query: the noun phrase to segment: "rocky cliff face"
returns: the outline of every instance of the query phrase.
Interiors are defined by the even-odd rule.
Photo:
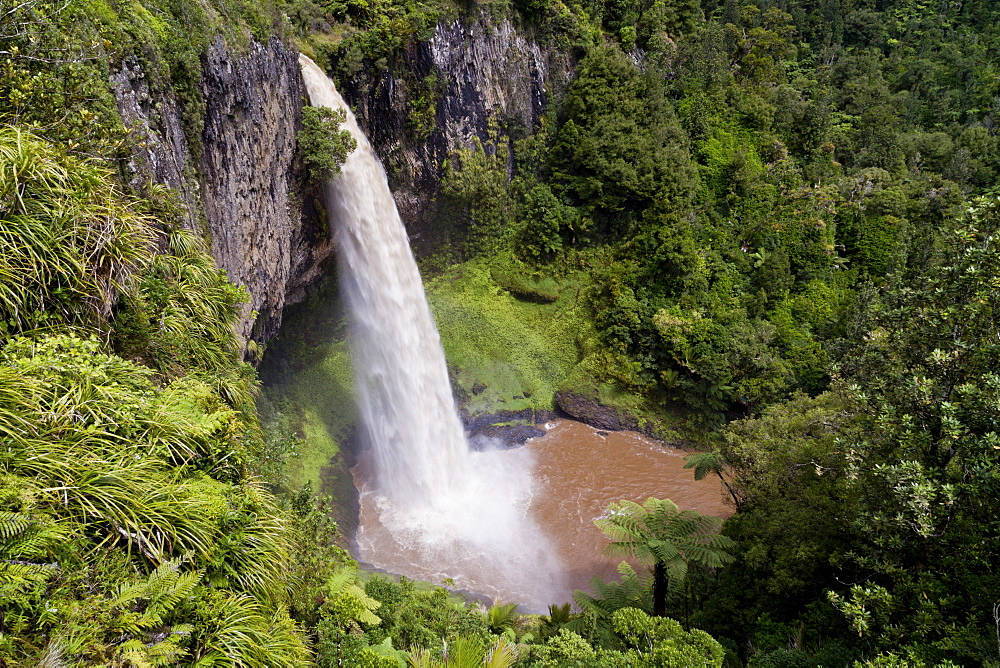
[[[253,43],[245,53],[235,55],[219,40],[212,44],[203,65],[202,90],[206,104],[200,154],[195,158],[185,140],[180,105],[171,90],[154,90],[136,60],[127,60],[111,80],[124,123],[138,136],[129,168],[138,184],[149,178],[175,188],[186,209],[186,225],[209,237],[214,258],[232,281],[246,288],[250,296],[241,320],[241,334],[263,342],[276,333],[284,304],[300,296],[303,286],[319,274],[321,266],[332,253],[332,244],[322,224],[298,190],[294,155],[304,93],[296,55],[275,38],[266,45]]]
[[[323,219],[313,207],[314,193],[300,193],[294,158],[296,132],[300,123],[304,94],[296,54],[274,37],[267,45],[256,43],[236,55],[219,40],[212,44],[203,63],[201,89],[206,103],[198,155],[193,155],[185,138],[181,104],[169,87],[155,87],[136,59],[126,59],[111,79],[121,116],[136,139],[128,168],[137,189],[149,179],[175,188],[185,208],[185,225],[209,238],[218,265],[251,295],[241,321],[242,336],[264,342],[277,332],[284,306],[301,298],[306,285],[319,276],[334,250]],[[439,25],[430,41],[413,44],[397,66],[384,71],[370,66],[341,88],[386,166],[397,203],[418,253],[435,250],[437,201],[442,164],[457,145],[469,145],[474,136],[486,141],[490,119],[499,120],[508,138],[526,135],[537,125],[553,90],[560,90],[571,77],[569,57],[544,48],[518,32],[511,23],[479,20]],[[420,130],[413,129],[414,84],[432,76],[437,82],[428,121]]]
[[[442,164],[458,145],[469,146],[474,136],[486,142],[490,119],[499,121],[507,139],[525,136],[536,127],[553,93],[563,89],[572,75],[572,65],[567,54],[542,47],[505,20],[496,23],[483,19],[438,25],[431,40],[413,45],[398,65],[385,71],[367,67],[349,81],[341,82],[341,92],[356,111],[360,123],[385,164],[397,204],[418,255],[435,250],[436,197],[439,190]],[[433,75],[440,84],[431,131],[422,135],[413,128],[413,84]]]

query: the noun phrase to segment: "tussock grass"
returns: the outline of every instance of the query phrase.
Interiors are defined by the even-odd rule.
[[[120,193],[110,171],[65,154],[47,142],[17,127],[0,128],[0,334],[10,335],[42,327],[66,323],[104,326],[115,298],[131,286],[135,272],[148,264],[152,257],[152,227],[150,219],[138,211]]]

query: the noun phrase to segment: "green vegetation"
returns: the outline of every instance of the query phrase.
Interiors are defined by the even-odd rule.
[[[584,308],[577,295],[582,276],[580,271],[569,273],[560,281],[548,280],[549,287],[537,287],[525,273],[531,270],[508,257],[491,264],[481,261],[473,261],[453,267],[427,284],[428,299],[437,322],[454,381],[465,397],[463,404],[473,413],[487,413],[502,410],[551,409],[555,392],[580,360],[578,338],[587,326]],[[531,285],[533,293],[544,289],[557,298],[548,302],[513,292],[508,285],[514,281],[521,286]],[[493,276],[510,277],[501,284]]]
[[[305,107],[303,111],[302,128],[298,133],[297,138],[303,164],[310,179],[314,181],[322,181],[333,177],[340,172],[340,167],[346,159],[348,154],[356,148],[357,143],[347,130],[340,129],[341,124],[346,121],[346,112],[342,109],[331,109],[327,107]]]
[[[167,233],[141,212],[143,203],[122,194],[106,171],[71,157],[26,130],[8,130],[0,137],[4,188],[0,230],[13,270],[0,275],[6,331],[0,351],[0,431],[5,445],[0,461],[0,587],[4,591],[0,641],[0,660],[9,665],[115,662],[148,665],[221,660],[251,664],[296,665],[307,656],[305,640],[287,613],[288,551],[297,538],[286,515],[255,477],[254,463],[267,450],[253,409],[254,373],[241,360],[234,328],[240,291],[227,283],[195,238],[177,229]],[[169,237],[166,253],[153,257],[153,241]]]
[[[275,6],[248,2],[113,4],[77,0],[57,6],[36,2],[16,3],[0,12],[0,346],[0,665],[209,665],[300,666],[312,657],[308,608],[334,568],[350,559],[332,544],[336,530],[310,497],[282,500],[272,494],[290,439],[261,429],[254,401],[258,383],[235,329],[246,294],[217,269],[204,240],[179,226],[182,216],[169,189],[149,184],[136,193],[124,184],[118,159],[128,154],[132,139],[122,126],[111,93],[109,72],[130,58],[141,64],[153,95],[174,94],[181,107],[190,151],[198,156],[204,112],[200,64],[211,40],[222,37],[236,50],[269,33]]]
[[[31,0],[0,8],[0,660],[6,665],[591,665],[996,665],[997,657],[998,376],[1000,113],[997,103],[998,8],[989,2],[703,0],[523,0],[482,4],[292,0],[75,0],[57,5]],[[689,464],[695,474],[722,476],[737,509],[718,536],[665,500],[617,508],[605,522],[620,548],[652,563],[653,578],[622,565],[618,582],[599,582],[572,607],[525,619],[503,604],[488,611],[403,580],[361,577],[342,549],[328,503],[310,491],[342,493],[353,412],[347,348],[290,319],[268,380],[294,378],[256,401],[257,379],[232,328],[246,296],[217,270],[202,238],[181,228],[173,194],[159,186],[124,187],[134,137],[122,127],[108,78],[126,62],[141,67],[152,98],[177,100],[190,153],[199,157],[205,116],[201,66],[214,39],[238,50],[276,34],[294,40],[358,94],[394,75],[393,104],[407,111],[405,143],[433,138],[440,102],[452,81],[414,54],[440,21],[505,19],[574,61],[573,80],[549,90],[549,108],[536,129],[494,117],[486,136],[450,148],[439,198],[442,267],[429,290],[457,387],[471,412],[551,408],[557,391],[571,391],[631,414],[643,427],[680,431],[706,446]],[[314,178],[330,172],[349,144],[322,129],[338,119],[307,110],[300,157]],[[315,325],[337,330],[333,309]]]
[[[632,556],[653,569],[653,614],[660,617],[665,615],[668,589],[677,590],[686,580],[689,561],[715,569],[734,560],[727,551],[736,546],[732,540],[717,533],[721,523],[719,518],[701,515],[694,511],[682,511],[669,499],[660,500],[650,497],[642,505],[627,500],[610,506],[607,518],[595,521],[611,541],[605,551],[612,556]]]
[[[282,331],[271,344],[260,371],[266,387],[260,402],[263,419],[280,432],[300,434],[284,463],[284,483],[291,491],[306,487],[340,498],[353,496],[346,455],[342,449],[350,438],[357,420],[353,391],[353,372],[336,280],[324,279],[305,303],[287,309]]]
[[[3,203],[4,226],[0,232],[0,282],[0,330],[7,336],[62,323],[107,327],[108,307],[112,295],[123,289],[138,267],[149,263],[152,256],[150,221],[140,211],[122,199],[110,172],[84,160],[67,156],[26,130],[0,127],[0,199]]]
[[[454,148],[442,187],[442,258],[464,261],[432,280],[431,295],[454,376],[474,411],[491,411],[500,399],[547,407],[551,389],[571,390],[686,434],[707,448],[690,462],[695,474],[722,476],[738,510],[722,532],[736,541],[735,561],[718,570],[692,565],[683,618],[725,640],[730,660],[759,665],[992,665],[997,661],[993,607],[995,548],[995,387],[997,275],[994,252],[1000,165],[996,96],[997,10],[993,3],[840,2],[526,1],[512,3],[512,19],[544,44],[572,53],[578,64],[565,91],[555,90],[538,128],[513,127],[496,118],[488,136]],[[334,69],[369,62],[404,77],[400,50],[348,57],[330,49]],[[652,582],[626,574],[598,591],[642,606]],[[578,627],[560,635],[562,662],[594,659],[571,635]],[[579,600],[610,640],[611,619],[592,598]],[[563,313],[571,298],[573,314],[546,328],[540,314]],[[559,363],[548,367],[524,359],[536,349]],[[358,30],[362,22],[348,11],[340,24]],[[413,9],[394,8],[384,14],[414,16]]]

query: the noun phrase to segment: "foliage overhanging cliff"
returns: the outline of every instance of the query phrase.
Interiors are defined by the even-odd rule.
[[[313,607],[302,552],[320,556],[332,567],[344,561],[327,521],[306,498],[294,508],[273,496],[265,482],[277,481],[285,440],[263,434],[254,403],[256,373],[243,359],[249,335],[263,339],[276,325],[289,278],[289,254],[302,225],[288,195],[297,175],[293,158],[301,88],[295,55],[272,37],[274,7],[252,3],[110,3],[96,2],[28,2],[0,7],[0,286],[2,400],[0,406],[0,663],[7,665],[174,665],[178,663],[299,666],[310,657],[305,636],[289,612]],[[270,318],[254,331],[253,307],[271,309]],[[281,252],[285,258],[268,258],[277,268],[260,268],[261,252]],[[251,249],[263,231],[275,238],[269,247]],[[218,265],[227,266],[245,287],[234,285]],[[281,239],[267,225],[284,226]],[[253,136],[254,122],[269,134]]]

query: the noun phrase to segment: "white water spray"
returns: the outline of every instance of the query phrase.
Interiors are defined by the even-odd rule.
[[[526,450],[470,452],[452,397],[442,348],[423,290],[421,279],[383,170],[351,112],[325,73],[306,56],[299,59],[311,104],[346,110],[348,129],[359,144],[342,167],[341,175],[325,185],[329,219],[336,236],[341,266],[340,280],[351,317],[351,341],[359,409],[368,444],[356,477],[361,495],[361,528],[357,537],[359,559],[380,567],[399,569],[401,556],[408,564],[408,576],[434,580],[450,577],[456,585],[497,598],[522,602],[528,609],[543,610],[559,587],[559,571],[552,549],[528,511],[533,489],[531,453]]]

